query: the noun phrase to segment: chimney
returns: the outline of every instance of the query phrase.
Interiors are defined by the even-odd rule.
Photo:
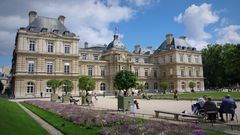
[[[37,12],[35,11],[30,11],[28,15],[29,15],[29,24],[33,22],[35,19],[37,15]]]
[[[166,35],[166,40],[167,44],[171,44],[171,43],[173,39],[173,34],[170,33]]]
[[[135,48],[134,51],[136,53],[140,53],[140,45],[135,45],[134,48]]]
[[[58,20],[64,25],[65,16],[61,15],[58,17]]]
[[[88,48],[88,42],[85,42],[84,44],[84,48]]]

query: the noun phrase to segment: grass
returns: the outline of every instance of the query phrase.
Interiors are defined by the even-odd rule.
[[[203,96],[204,95],[210,96],[214,99],[212,100],[218,100],[218,101],[225,97],[228,94],[234,99],[237,101],[240,101],[240,92],[195,92],[193,93],[179,93],[177,94],[180,100],[197,100],[198,98]],[[169,94],[164,94],[166,95],[161,94],[160,96],[160,94],[154,95],[151,97],[154,99],[173,99],[173,94],[171,93]]]
[[[47,111],[32,105],[25,103],[20,103],[37,115],[50,124],[59,130],[63,133],[69,135],[94,135],[98,133],[101,129],[102,128],[97,127],[93,127],[89,129],[90,128],[82,127],[79,125],[73,123],[51,112],[49,112]]]
[[[8,100],[0,98],[0,130],[2,135],[48,135],[48,132],[44,129],[34,120],[23,110],[19,107],[16,103],[8,101]]]

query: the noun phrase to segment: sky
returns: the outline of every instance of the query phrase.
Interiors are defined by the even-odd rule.
[[[80,38],[79,47],[83,47],[83,43],[87,41],[91,47],[97,44],[108,44],[112,41],[115,30],[117,27],[117,32],[120,36],[122,41],[130,52],[133,50],[135,44],[140,44],[142,48],[151,46],[156,50],[165,39],[165,34],[172,33],[175,37],[186,36],[189,43],[194,47],[200,50],[208,44],[240,43],[240,15],[239,0],[180,0],[97,0],[27,0],[1,0],[0,9],[0,67],[7,66],[11,66],[12,53],[14,48],[16,32],[21,27],[26,27],[28,24],[28,12],[32,10],[37,12],[37,16],[44,16],[54,18],[58,18],[59,15],[63,15],[66,17],[65,21],[65,25],[70,31],[75,33]]]

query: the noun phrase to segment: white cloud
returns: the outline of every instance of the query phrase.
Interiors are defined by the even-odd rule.
[[[141,6],[150,5],[154,3],[161,1],[159,0],[128,0],[129,2],[136,5],[137,6]]]
[[[198,50],[201,50],[206,47],[209,43],[205,41],[201,40],[199,40],[187,39],[187,41],[190,45],[194,47]]]
[[[199,6],[194,4],[187,8],[184,12],[179,14],[179,15],[174,17],[174,20],[179,23],[183,23],[185,25],[186,31],[185,35],[187,36],[192,43],[196,45],[196,48],[203,48],[203,47],[207,42],[206,40],[211,38],[212,36],[211,34],[205,31],[205,28],[209,25],[215,23],[219,20],[219,18],[214,12],[211,8],[211,4],[204,3],[200,5]]]
[[[216,42],[220,44],[230,43],[234,43],[235,44],[240,43],[240,25],[229,25],[229,26],[222,28],[217,29],[215,30],[217,33],[218,38]]]

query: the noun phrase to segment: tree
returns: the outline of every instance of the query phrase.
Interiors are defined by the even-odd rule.
[[[4,87],[3,83],[1,81],[0,79],[0,95]]]
[[[143,92],[144,88],[145,88],[143,84],[141,84],[137,83],[136,88],[137,89],[141,91],[139,92]]]
[[[67,96],[67,92],[71,92],[73,89],[73,84],[71,80],[64,79],[66,80],[62,80],[61,83],[63,86],[63,90]]]
[[[79,85],[78,85],[80,90],[85,90],[87,94],[87,91],[90,91],[95,89],[96,85],[95,79],[94,81],[90,76],[80,76],[79,81]]]
[[[131,88],[135,88],[137,83],[135,82],[137,82],[137,78],[135,74],[133,72],[126,70],[123,70],[119,71],[116,75],[114,79],[114,87],[118,89],[119,90],[126,90],[126,92]]]
[[[47,85],[51,87],[53,90],[54,95],[55,93],[57,88],[60,87],[61,83],[61,81],[59,80],[54,79],[47,81]]]
[[[190,89],[191,87],[191,92],[194,92],[194,89],[193,89],[196,85],[196,83],[194,82],[190,82],[189,85]]]
[[[169,83],[167,82],[160,82],[160,87],[163,91],[163,94],[165,94],[168,87],[169,87]]]

